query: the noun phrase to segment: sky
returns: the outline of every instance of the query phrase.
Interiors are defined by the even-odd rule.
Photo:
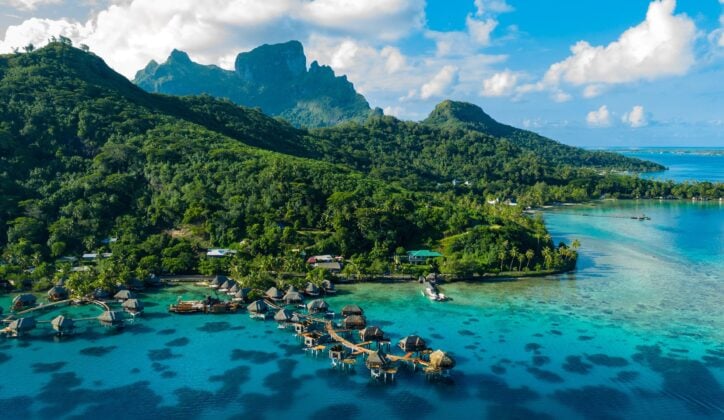
[[[724,146],[724,0],[365,0],[0,0],[0,54],[31,43],[42,46],[50,36],[63,35],[86,45],[119,72],[130,79],[152,59],[162,63],[173,49],[186,50],[194,61],[233,69],[234,56],[264,43],[276,43],[296,39],[303,43],[309,64],[314,59],[346,76],[373,106],[404,120],[422,120],[441,100],[450,99],[475,103],[500,122],[532,130],[568,144],[588,147],[675,146]]]

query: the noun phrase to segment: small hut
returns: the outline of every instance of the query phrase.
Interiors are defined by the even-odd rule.
[[[366,327],[366,320],[364,316],[358,315],[351,315],[344,318],[343,323],[343,328],[350,330],[360,330]]]
[[[67,289],[63,286],[53,286],[48,292],[48,299],[51,301],[60,301],[68,299],[68,293]]]
[[[294,285],[290,285],[287,289],[287,293],[292,292],[299,292],[299,291]]]
[[[353,315],[362,316],[363,314],[363,309],[359,306],[355,304],[349,304],[345,306],[342,309],[341,313],[343,317],[345,317]]]
[[[269,311],[269,306],[262,300],[260,299],[253,302],[249,305],[247,307],[248,312],[253,316],[263,316]]]
[[[310,314],[327,312],[329,308],[329,306],[326,301],[325,301],[321,299],[316,299],[314,300],[313,300],[307,304],[307,309]]]
[[[59,336],[65,335],[70,333],[74,330],[75,326],[74,321],[70,318],[68,318],[60,314],[51,321],[51,325],[54,331],[56,331]]]
[[[401,339],[398,343],[399,348],[406,352],[419,352],[424,350],[427,348],[426,344],[424,340],[418,336],[414,335],[410,335]]]
[[[27,317],[25,318],[20,318],[11,322],[8,327],[9,330],[13,336],[17,337],[21,336],[29,331],[33,330],[36,326],[36,321],[34,317]]]
[[[291,321],[293,316],[293,312],[287,309],[281,309],[274,315],[274,320],[280,323],[287,323]]]
[[[370,326],[363,329],[359,331],[360,339],[364,342],[368,342],[373,341],[378,342],[384,340],[384,333],[379,327],[375,326]]]
[[[322,290],[327,294],[332,294],[336,293],[336,291],[335,284],[331,281],[327,279],[326,279],[322,282],[321,286]]]
[[[131,314],[136,315],[142,313],[144,308],[143,304],[140,300],[133,298],[135,299],[129,299],[123,302],[122,305],[123,309]]]
[[[318,286],[313,283],[310,282],[306,285],[304,293],[308,295],[309,296],[317,296],[320,294],[320,290]]]
[[[285,304],[297,304],[303,302],[303,297],[298,291],[289,289],[283,296],[283,300]]]
[[[233,296],[233,301],[240,302],[245,302],[248,300],[251,289],[249,288],[240,288]]]
[[[135,299],[136,297],[135,293],[127,289],[125,289],[117,292],[113,297],[115,299],[120,301],[124,301],[130,299]]]
[[[162,286],[162,282],[159,276],[155,274],[150,274],[145,280],[145,284],[150,287],[158,287]]]
[[[340,361],[346,358],[348,353],[347,349],[342,345],[340,344],[336,344],[332,346],[331,346],[329,350],[329,357],[334,361]]]
[[[279,289],[275,287],[271,287],[265,292],[265,296],[270,299],[276,301],[278,301],[282,299],[284,295],[283,294]]]
[[[116,311],[105,311],[101,314],[97,318],[102,325],[108,327],[114,327],[121,328],[124,324],[124,317],[122,312]]]
[[[227,279],[226,281],[222,283],[220,287],[218,289],[219,292],[225,293],[229,291],[232,287],[236,285],[236,281],[232,279]]]
[[[215,289],[217,289],[221,287],[228,279],[226,276],[222,275],[216,275],[209,283],[209,287]]]
[[[369,369],[374,370],[386,369],[390,367],[391,363],[386,354],[382,350],[379,350],[369,353],[365,364]]]
[[[317,346],[326,342],[330,339],[329,335],[320,331],[312,331],[303,334],[304,339],[304,343],[306,347],[313,347]]]
[[[19,311],[31,308],[35,306],[37,301],[36,297],[34,295],[27,293],[21,294],[15,297],[12,301],[12,310]]]
[[[453,358],[444,352],[440,350],[436,350],[429,355],[429,367],[435,370],[448,370],[453,368],[456,364]]]
[[[235,282],[232,286],[228,289],[227,294],[231,296],[234,296],[241,288],[238,283]]]

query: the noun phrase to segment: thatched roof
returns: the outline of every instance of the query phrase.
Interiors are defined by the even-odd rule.
[[[103,323],[109,323],[114,324],[122,322],[124,319],[123,313],[118,311],[105,311],[96,318]]]
[[[143,303],[137,299],[133,298],[135,299],[129,299],[123,302],[122,305],[123,309],[135,310],[139,311],[143,309]]]
[[[318,294],[320,290],[318,286],[317,287],[314,283],[308,282],[305,288],[305,293],[312,294]]]
[[[238,284],[238,283],[235,282],[228,290],[229,293],[234,294],[238,292],[241,288]]]
[[[357,315],[363,315],[363,309],[359,306],[355,304],[349,304],[343,307],[341,312],[342,316]]]
[[[335,290],[335,284],[331,281],[327,279],[326,279],[322,282],[321,287],[325,290],[329,291],[331,290]]]
[[[378,350],[368,354],[366,362],[366,366],[369,368],[383,368],[389,365],[390,362],[387,356],[382,350]]]
[[[360,338],[364,341],[371,341],[382,340],[384,337],[384,333],[379,327],[375,326],[370,326],[360,330]]]
[[[282,322],[288,322],[292,320],[293,315],[292,311],[285,309],[281,309],[275,314],[274,319],[275,321]]]
[[[310,312],[318,312],[327,311],[329,307],[329,306],[325,300],[321,299],[316,299],[314,300],[313,300],[307,304],[307,310]]]
[[[34,295],[27,293],[23,294],[21,294],[16,296],[12,301],[13,306],[19,305],[22,306],[30,306],[35,305],[37,299]]]
[[[278,300],[282,298],[283,296],[282,292],[275,287],[271,287],[265,292],[265,296],[271,299]]]
[[[246,299],[251,291],[251,289],[249,288],[241,288],[235,293],[234,297],[237,298],[242,299]]]
[[[136,296],[132,291],[124,289],[125,290],[121,290],[114,295],[113,297],[114,299],[123,300],[132,299],[136,297]]]
[[[295,291],[287,291],[287,292],[283,297],[283,301],[288,304],[293,303],[298,303],[303,301],[303,297],[302,296],[299,292]]]
[[[51,323],[52,328],[56,331],[60,331],[69,330],[74,328],[74,321],[70,318],[68,318],[62,315],[59,315],[52,320]]]
[[[50,298],[59,299],[64,299],[68,297],[68,292],[66,288],[62,286],[54,286],[48,291],[48,295]]]
[[[36,321],[34,317],[27,317],[25,318],[20,318],[11,322],[9,325],[9,329],[17,331],[28,331],[34,329],[36,326]]]
[[[299,291],[294,285],[290,285],[287,289],[287,293],[292,292],[299,292]]]
[[[351,315],[346,317],[343,321],[344,328],[349,329],[363,329],[366,325],[366,320],[364,316],[358,315]]]
[[[420,337],[415,335],[411,335],[401,339],[399,342],[399,347],[406,351],[417,351],[426,349],[426,344],[424,340]]]
[[[441,350],[436,350],[430,354],[429,358],[431,367],[441,369],[450,369],[454,367],[455,363],[454,359]]]
[[[220,287],[224,282],[228,281],[228,277],[227,277],[223,275],[217,275],[210,281],[210,285],[213,286]]]
[[[266,313],[269,309],[269,305],[268,307],[267,303],[260,299],[253,302],[249,305],[247,306],[247,310],[252,313]]]

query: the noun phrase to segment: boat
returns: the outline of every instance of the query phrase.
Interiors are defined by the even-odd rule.
[[[448,298],[443,294],[439,292],[435,285],[427,282],[422,292],[422,294],[428,298],[433,301],[444,301]]]
[[[222,301],[215,298],[207,297],[206,299],[202,300],[183,301],[179,299],[178,303],[169,305],[169,312],[181,314],[200,313],[208,313],[215,314],[232,313],[237,311],[239,307],[238,302],[232,302]]]

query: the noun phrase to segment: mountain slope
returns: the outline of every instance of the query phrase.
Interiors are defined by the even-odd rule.
[[[358,94],[344,76],[336,77],[332,69],[313,61],[308,70],[302,45],[295,40],[283,44],[263,45],[251,51],[239,54],[236,59],[234,71],[194,63],[185,52],[174,50],[165,63],[159,64],[153,61],[137,73],[134,82],[148,92],[182,95],[206,94],[221,98],[227,98],[237,104],[252,107],[259,107],[267,114],[284,118],[296,126],[317,127],[334,125],[340,122],[349,120],[364,121],[372,111],[364,97]]]

